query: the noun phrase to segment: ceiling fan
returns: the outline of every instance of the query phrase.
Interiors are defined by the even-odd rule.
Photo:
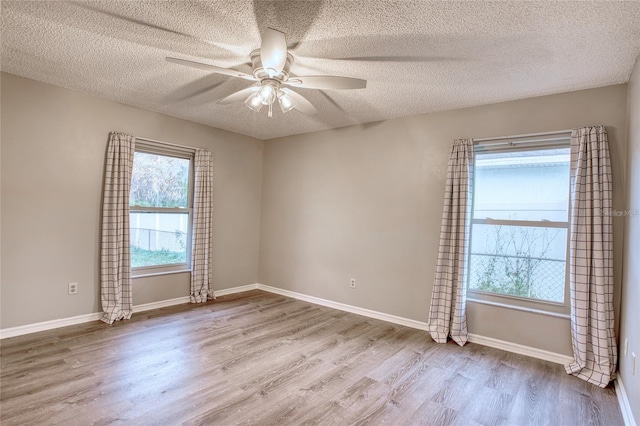
[[[274,29],[268,28],[263,37],[261,47],[251,52],[250,56],[253,69],[253,75],[231,69],[219,67],[203,63],[170,57],[165,58],[169,62],[205,70],[224,75],[246,79],[256,83],[217,101],[221,104],[227,104],[244,100],[245,104],[251,109],[257,112],[264,106],[268,106],[268,116],[272,117],[272,105],[277,101],[284,114],[294,108],[305,114],[313,114],[317,112],[314,106],[305,98],[292,90],[288,86],[294,87],[325,90],[346,89],[358,89],[366,87],[366,80],[336,76],[291,76],[289,72],[294,58],[287,50],[285,34]]]

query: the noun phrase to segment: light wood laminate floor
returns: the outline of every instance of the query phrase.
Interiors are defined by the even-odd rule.
[[[474,344],[434,344],[426,332],[400,326],[256,290],[223,297],[203,305],[182,305],[135,314],[132,319],[111,326],[97,322],[1,340],[1,422],[3,426],[52,424],[203,425],[314,425],[378,424],[397,425],[493,425],[498,424],[617,425],[623,422],[613,388],[602,389],[565,374],[562,366]]]

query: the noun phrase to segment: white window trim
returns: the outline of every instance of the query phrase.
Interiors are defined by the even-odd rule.
[[[526,307],[517,305],[491,301],[480,299],[468,299],[468,302],[508,309],[526,312],[536,314],[553,317],[565,319],[570,319],[570,313],[558,312],[536,308]]]
[[[187,236],[186,247],[186,262],[153,266],[131,267],[131,278],[139,278],[185,272],[191,272],[191,266],[192,237],[193,223],[193,207],[194,185],[194,165],[195,149],[183,146],[150,139],[136,138],[135,152],[141,152],[190,160],[188,192],[186,208],[172,208],[152,207],[130,206],[130,212],[149,213],[184,213],[188,214]]]
[[[466,280],[468,301],[510,309],[550,315],[556,317],[567,318],[570,313],[569,292],[569,249],[570,213],[571,209],[569,196],[567,222],[527,221],[492,219],[477,219],[471,218],[469,222],[469,233],[468,252],[466,258],[467,275]],[[471,245],[472,235],[471,228],[473,224],[488,224],[518,226],[528,226],[558,228],[566,229],[565,283],[564,288],[564,299],[563,303],[471,289],[469,285],[469,266],[471,254]],[[539,150],[570,147],[571,130],[562,131],[492,138],[474,140],[474,149],[476,153],[515,151],[522,150]],[[473,215],[475,192],[475,185],[471,197],[471,210],[469,214]],[[570,188],[566,188],[569,193]]]

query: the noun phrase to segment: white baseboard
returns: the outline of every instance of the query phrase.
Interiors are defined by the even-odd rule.
[[[622,381],[619,376],[614,382],[615,388],[616,393],[621,410],[625,426],[636,426],[637,424],[634,419],[628,397]]]
[[[293,298],[315,304],[369,317],[422,330],[427,330],[428,324],[424,322],[414,320],[363,308],[303,294],[261,284],[257,284],[257,288],[261,290]]]
[[[96,313],[86,314],[77,316],[47,321],[3,329],[0,329],[0,340],[7,338],[44,331],[79,324],[100,320],[103,315],[102,311]],[[183,297],[133,306],[133,312],[136,313],[190,302],[189,301],[189,296]]]
[[[250,284],[227,289],[217,290],[214,291],[214,295],[217,297],[219,296],[223,296],[231,294],[239,293],[248,291],[258,289],[259,284],[255,283],[257,284]]]
[[[469,333],[469,342],[491,347],[509,352],[515,353],[560,364],[565,365],[574,361],[573,357],[519,344],[480,335]]]
[[[176,305],[189,303],[191,297],[187,296],[155,302],[139,305],[133,306],[133,313],[135,313],[147,311]]]
[[[7,338],[39,332],[79,324],[100,320],[103,314],[101,311],[96,313],[86,314],[77,316],[47,321],[2,329],[0,329],[0,340]],[[186,296],[177,298],[133,306],[133,312],[136,313],[180,304],[189,303],[190,299],[189,296]],[[250,284],[233,288],[214,291],[215,296],[223,296],[229,294],[238,293],[256,289],[258,288],[258,284]]]
[[[90,322],[98,320],[102,317],[102,312],[98,312],[71,317],[47,321],[30,324],[3,329],[0,329],[0,339],[2,339],[39,332],[62,327],[84,323]]]
[[[277,288],[261,284],[256,284],[258,289],[320,305],[377,319],[421,330],[428,330],[428,323],[397,316],[358,307],[303,294]],[[514,343],[489,337],[473,334],[469,334],[469,341],[478,344],[556,363],[564,365],[573,361],[572,357]]]
[[[7,338],[44,331],[79,324],[100,320],[102,317],[102,311],[96,313],[86,314],[77,316],[47,321],[2,329],[0,329],[0,340]],[[190,299],[188,295],[183,297],[133,306],[133,312],[136,313],[180,304],[189,303]],[[258,288],[258,284],[248,284],[250,285],[241,286],[229,289],[225,289],[213,292],[216,296],[220,296],[253,290]]]

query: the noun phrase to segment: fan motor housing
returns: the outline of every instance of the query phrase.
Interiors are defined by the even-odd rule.
[[[294,60],[293,56],[287,52],[287,57],[286,62],[282,70],[278,75],[271,77],[269,75],[264,69],[262,65],[260,53],[260,49],[255,49],[257,50],[252,51],[250,55],[253,71],[253,76],[260,80],[271,78],[283,82],[288,80],[290,67]]]

